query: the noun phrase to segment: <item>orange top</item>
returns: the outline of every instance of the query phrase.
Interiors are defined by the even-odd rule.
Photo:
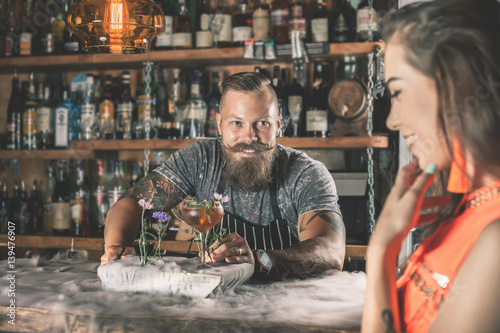
[[[468,208],[460,214],[455,213],[454,217],[442,223],[435,232],[424,241],[411,257],[403,275],[396,283],[402,312],[403,330],[410,333],[415,332],[427,332],[436,317],[440,303],[446,298],[451,285],[459,269],[481,232],[487,225],[500,217],[500,194],[492,199],[472,208]],[[465,200],[469,201],[475,198],[477,194],[486,189],[485,187],[468,195]],[[486,187],[493,188],[500,186],[500,180]]]

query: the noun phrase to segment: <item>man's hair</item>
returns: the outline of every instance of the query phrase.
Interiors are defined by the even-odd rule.
[[[495,0],[472,1],[468,0],[438,0],[427,2],[422,2],[402,7],[390,20],[383,32],[384,40],[391,44],[398,44],[405,48],[407,62],[432,80],[436,85],[438,96],[438,120],[447,142],[451,154],[454,142],[458,139],[462,149],[470,152],[475,160],[481,163],[483,170],[500,179],[500,85],[500,45],[499,41],[500,31],[500,4]]]
[[[273,99],[276,104],[278,103],[276,94],[273,87],[270,79],[266,76],[260,73],[254,72],[239,72],[241,73],[236,73],[230,76],[223,81],[221,85],[222,89],[220,103],[221,105],[226,95],[231,92],[256,93],[268,89],[272,93]]]

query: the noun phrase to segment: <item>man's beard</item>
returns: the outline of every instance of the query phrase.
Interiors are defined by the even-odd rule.
[[[267,187],[272,181],[272,176],[273,164],[278,154],[278,150],[276,145],[269,148],[262,144],[255,142],[249,144],[245,143],[239,143],[230,148],[221,142],[223,154],[226,162],[223,178],[226,183],[233,187],[251,191],[259,191]],[[256,157],[243,157],[239,158],[235,157],[235,153],[242,152],[245,150],[255,150]]]

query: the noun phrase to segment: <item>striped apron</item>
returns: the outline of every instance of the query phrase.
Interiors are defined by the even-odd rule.
[[[270,186],[270,196],[274,219],[266,226],[256,226],[244,221],[240,220],[229,213],[225,213],[221,223],[215,227],[220,229],[226,228],[227,234],[235,232],[246,240],[249,246],[253,250],[259,249],[268,250],[279,250],[284,249],[300,241],[292,234],[286,220],[282,218],[277,199],[277,169],[275,166],[272,183]],[[222,194],[225,187],[225,182],[221,179],[218,185],[217,192]]]

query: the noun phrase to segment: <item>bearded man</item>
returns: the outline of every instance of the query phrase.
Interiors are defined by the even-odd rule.
[[[211,256],[207,257],[207,262],[250,263],[255,264],[255,278],[278,280],[316,275],[331,269],[342,270],[345,252],[345,229],[337,201],[338,197],[333,179],[324,165],[301,152],[276,143],[281,124],[278,101],[270,80],[263,74],[248,72],[231,75],[222,84],[222,94],[217,122],[220,136],[217,140],[203,140],[181,149],[125,193],[108,213],[105,230],[106,253],[100,258],[103,264],[134,251],[130,247],[139,228],[141,209],[137,202],[144,198],[152,202],[156,209],[169,210],[176,206],[188,195],[201,199],[212,199],[215,192],[231,198],[223,204],[225,213],[220,226],[229,232],[211,251]]]

